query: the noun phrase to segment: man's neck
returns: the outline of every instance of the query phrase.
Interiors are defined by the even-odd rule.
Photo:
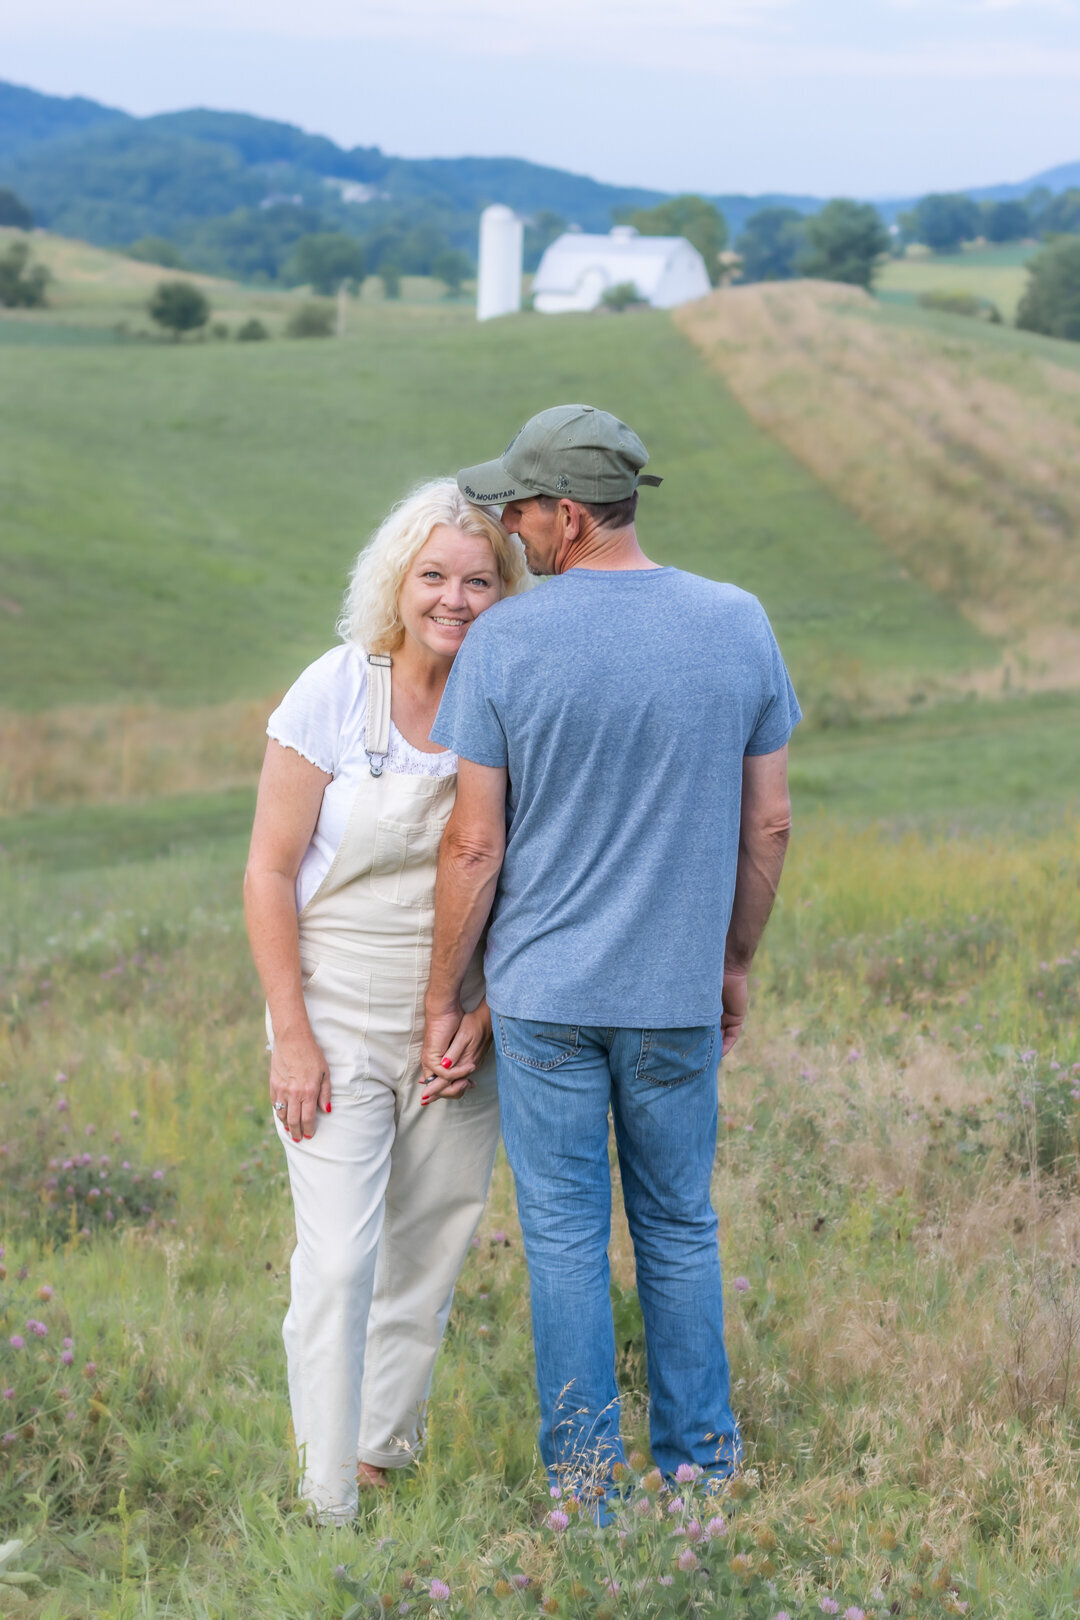
[[[617,530],[591,525],[568,545],[565,554],[558,559],[557,573],[565,573],[575,568],[596,571],[617,571],[650,570],[661,566],[649,560],[640,547],[634,526]]]

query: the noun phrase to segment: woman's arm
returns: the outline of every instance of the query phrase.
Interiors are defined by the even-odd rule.
[[[245,911],[251,949],[270,1010],[275,1040],[270,1073],[271,1101],[287,1104],[279,1118],[295,1141],[314,1135],[317,1107],[330,1111],[330,1070],[311,1030],[302,993],[295,888],[297,873],[316,826],[325,789],[333,777],[272,739],[267,746],[261,775],[249,857],[244,880]]]

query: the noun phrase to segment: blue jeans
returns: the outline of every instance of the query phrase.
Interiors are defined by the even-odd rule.
[[[608,1112],[613,1114],[625,1209],[635,1250],[637,1285],[645,1329],[652,1454],[664,1475],[672,1475],[680,1463],[696,1463],[706,1474],[722,1477],[733,1471],[741,1445],[730,1403],[716,1219],[709,1197],[717,1130],[718,1029],[584,1028],[495,1016],[495,1039],[503,1136],[515,1183],[530,1280],[542,1458],[553,1480],[607,1485],[614,1464],[623,1461],[608,1257],[611,1206]]]

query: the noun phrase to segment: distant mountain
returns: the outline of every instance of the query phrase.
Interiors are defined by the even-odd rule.
[[[82,97],[64,98],[46,95],[27,88],[0,81],[0,159],[40,142],[87,130],[105,122],[129,119],[130,115]]]
[[[290,124],[245,114],[196,109],[139,119],[85,98],[58,98],[0,81],[0,186],[10,186],[30,205],[40,225],[105,246],[125,246],[140,238],[165,238],[178,247],[191,267],[275,280],[283,274],[297,238],[316,230],[342,230],[363,240],[370,269],[392,262],[399,271],[425,272],[447,246],[474,255],[479,212],[491,202],[505,203],[536,224],[526,232],[527,263],[534,264],[547,239],[566,226],[604,233],[619,215],[658,203],[666,194],[646,188],[620,187],[516,158],[405,159],[385,154],[377,146],[345,148]],[[803,195],[714,195],[734,239],[750,215],[765,206],[784,205],[809,215],[822,206],[823,199]],[[975,189],[969,194],[982,200],[1023,196],[1038,184],[1057,192],[1080,182],[1080,164],[1065,164],[1022,183]],[[892,199],[877,205],[889,220],[914,201]]]

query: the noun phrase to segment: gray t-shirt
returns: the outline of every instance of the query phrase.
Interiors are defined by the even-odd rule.
[[[767,618],[756,597],[671,567],[623,572],[576,569],[490,608],[474,623],[456,659],[431,736],[466,760],[508,769],[507,844],[484,961],[490,1005],[507,1016],[588,1026],[645,1028],[702,1026],[720,1020],[724,948],[736,875],[743,755],[770,753],[784,746],[801,713]]]

